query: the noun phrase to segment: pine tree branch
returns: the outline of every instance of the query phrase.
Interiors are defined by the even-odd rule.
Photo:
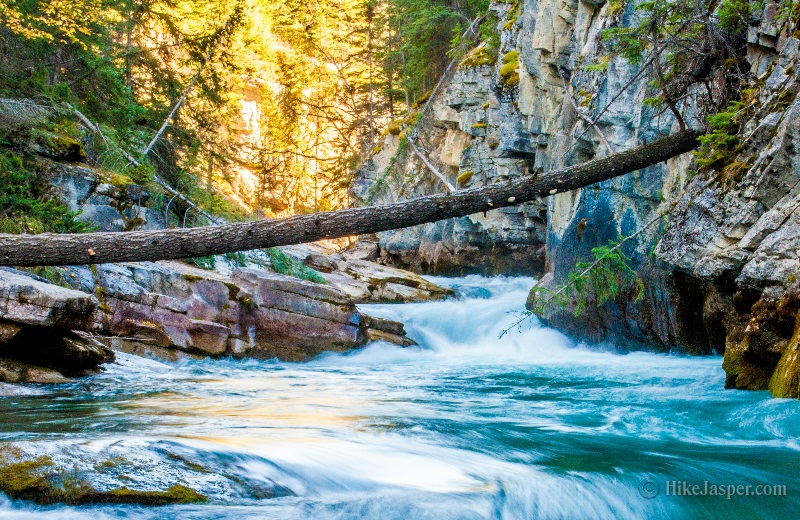
[[[627,242],[638,236],[655,223],[670,213],[675,206],[673,203],[670,208],[653,218],[633,234],[627,237],[622,240],[578,274],[567,283],[563,285],[557,290],[550,293],[548,298],[537,306],[543,311],[549,303],[575,285],[579,280],[583,278],[596,268],[607,258],[617,251]],[[536,314],[531,311],[525,311],[521,317],[501,332],[498,338],[502,338],[514,328],[520,326],[526,321]]]

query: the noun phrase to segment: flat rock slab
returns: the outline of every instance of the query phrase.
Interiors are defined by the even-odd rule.
[[[96,298],[90,294],[38,281],[26,276],[6,271],[0,269],[0,319],[18,324],[76,330],[89,330],[95,320],[94,312],[98,304]]]
[[[380,264],[359,258],[345,257],[339,254],[325,254],[311,251],[303,260],[304,264],[320,272],[321,276],[333,287],[345,294],[356,303],[401,303],[438,300],[455,295],[454,291],[437,285],[412,272]]]

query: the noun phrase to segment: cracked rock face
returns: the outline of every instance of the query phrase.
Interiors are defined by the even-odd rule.
[[[356,303],[397,303],[439,300],[455,294],[453,290],[438,286],[413,273],[357,258],[346,258],[340,254],[324,255],[312,252],[304,260],[305,264],[317,270],[329,284],[346,294]]]
[[[53,188],[54,193],[71,211],[79,213],[78,219],[95,226],[100,231],[118,231],[139,229],[146,230],[162,229],[166,227],[163,212],[146,207],[151,195],[148,190],[136,184],[126,184],[120,188],[104,181],[96,170],[83,166],[45,161],[41,169],[41,174]]]
[[[698,176],[688,185],[685,196],[679,200],[670,223],[655,252],[659,258],[701,280],[709,281],[725,288],[732,296],[732,304],[724,319],[727,333],[724,364],[729,388],[768,389],[777,397],[798,397],[797,384],[800,362],[798,351],[798,294],[797,279],[800,269],[800,103],[796,96],[800,88],[800,73],[797,69],[800,40],[789,38],[763,78],[765,85],[756,101],[756,113],[746,124],[741,140],[741,150],[734,160],[746,168],[739,178],[725,179],[715,170]]]
[[[739,173],[734,176],[712,171],[690,176],[697,167],[688,156],[583,189],[548,198],[547,273],[539,284],[552,289],[563,283],[578,261],[592,259],[591,249],[639,232],[623,249],[646,286],[642,300],[637,302],[631,292],[576,319],[571,310],[547,309],[544,316],[551,325],[593,342],[611,341],[624,346],[668,351],[676,347],[692,353],[724,352],[729,387],[771,390],[774,395],[796,395],[797,382],[795,323],[797,314],[792,289],[800,269],[800,109],[797,59],[800,41],[774,30],[774,3],[763,7],[760,25],[749,28],[747,60],[763,85],[753,105],[753,114],[739,137],[742,149],[731,160]],[[613,61],[603,75],[588,74],[579,63],[591,62],[598,52],[598,34],[611,23],[606,4],[548,0],[526,5],[519,45],[522,62],[520,110],[527,118],[527,129],[538,135],[537,168],[551,169],[626,149],[675,130],[672,118],[654,115],[643,102],[648,87],[623,60]],[[628,7],[618,22],[623,25],[636,22]],[[660,214],[669,212],[664,222],[646,228]],[[586,115],[598,121],[596,126],[588,127]],[[630,87],[608,105],[626,84]]]
[[[538,144],[526,127],[519,103],[520,88],[503,84],[499,72],[505,54],[515,49],[520,25],[513,23],[511,29],[502,30],[499,59],[495,65],[460,66],[433,101],[422,122],[416,143],[452,186],[462,189],[501,183],[532,172],[524,159],[534,157]],[[469,273],[496,274],[539,274],[544,266],[544,245],[546,237],[545,203],[537,201],[510,208],[422,225],[406,229],[379,233],[378,262],[421,273],[461,275]],[[395,159],[402,142],[399,136],[387,135],[379,149],[356,175],[351,188],[352,197],[364,204],[379,204],[443,192],[446,188],[424,165],[420,158],[407,149]],[[507,20],[509,4],[494,3],[491,7],[499,17],[498,28],[502,28]]]

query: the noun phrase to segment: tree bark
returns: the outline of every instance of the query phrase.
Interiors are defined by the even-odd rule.
[[[71,265],[184,258],[310,242],[317,240],[398,229],[523,203],[539,197],[576,189],[644,168],[688,152],[698,146],[698,131],[685,130],[648,144],[579,165],[540,174],[518,178],[504,184],[469,189],[450,194],[439,194],[396,203],[295,216],[277,220],[266,220],[186,229],[76,234],[0,235],[0,266],[23,266]]]

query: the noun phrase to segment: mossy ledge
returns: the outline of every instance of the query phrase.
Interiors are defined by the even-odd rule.
[[[50,505],[60,503],[71,505],[106,504],[132,504],[154,506],[207,502],[207,497],[188,487],[178,484],[173,485],[165,491],[153,491],[133,490],[125,487],[103,491],[98,490],[83,480],[70,475],[66,475],[58,469],[50,458],[44,456],[28,460],[23,460],[11,463],[3,461],[0,466],[0,491],[11,498],[29,501],[42,505]]]

